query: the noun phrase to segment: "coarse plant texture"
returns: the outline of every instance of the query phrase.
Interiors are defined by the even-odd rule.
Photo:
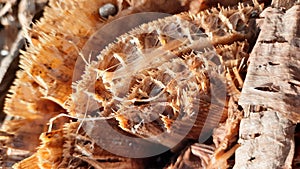
[[[187,139],[196,141],[203,126],[202,118],[206,118],[211,108],[217,115],[228,119],[214,132],[214,146],[210,147],[194,145],[188,150],[198,157],[201,162],[193,167],[219,167],[222,162],[222,168],[228,167],[227,160],[234,152],[236,148],[235,143],[242,111],[238,108],[237,103],[243,83],[249,50],[255,41],[257,33],[255,19],[262,10],[262,6],[256,3],[252,5],[246,5],[240,4],[230,8],[218,7],[194,13],[187,12],[172,16],[142,25],[126,34],[118,37],[116,43],[111,44],[97,56],[98,61],[88,62],[81,80],[73,85],[75,92],[73,96],[71,87],[75,61],[80,57],[80,51],[90,37],[105,24],[123,16],[139,12],[152,11],[164,12],[173,14],[187,10],[190,2],[178,1],[159,2],[158,1],[103,1],[99,2],[87,1],[66,1],[62,2],[50,1],[50,7],[45,9],[44,18],[34,25],[28,32],[29,47],[23,54],[21,62],[22,71],[18,72],[18,77],[6,103],[6,113],[15,118],[3,124],[3,129],[8,133],[5,137],[4,143],[8,150],[23,150],[21,158],[31,155],[30,157],[15,165],[14,168],[77,168],[81,167],[108,168],[120,167],[125,168],[138,168],[149,165],[149,159],[143,159],[139,160],[117,156],[102,149],[91,136],[82,129],[81,120],[85,118],[106,119],[115,129],[123,134],[138,137],[149,137],[166,131],[172,134],[173,138],[169,138],[157,143],[172,147],[173,139],[180,135],[180,130],[175,130],[191,123],[189,117],[193,115],[192,111],[197,111],[192,129],[187,135]],[[220,108],[219,104],[211,104],[211,80],[212,76],[215,80],[226,81],[227,91],[225,101],[225,108]],[[109,2],[118,6],[118,13],[105,19],[98,16],[98,8]],[[169,109],[164,112],[158,112],[161,102],[165,102]],[[169,168],[185,167],[182,161],[170,164]],[[203,42],[201,47],[194,45],[195,38],[202,37]],[[149,120],[152,113],[157,117],[155,122],[143,124]],[[50,132],[45,133],[49,121],[53,123]],[[20,156],[19,151],[13,151],[7,158],[14,156]],[[96,103],[95,107],[90,107],[86,104],[87,100]],[[184,26],[185,22],[194,25],[197,29]],[[69,117],[49,119],[64,114]],[[164,31],[163,26],[167,24],[172,25]],[[93,126],[87,126],[92,130],[98,130]],[[179,119],[178,127],[173,124]],[[181,28],[184,34],[177,34]],[[100,104],[100,111],[94,111]],[[186,104],[192,100],[193,105]],[[171,162],[160,162],[164,165]],[[177,108],[183,107],[185,112]],[[189,146],[182,142],[182,146]],[[207,40],[212,46],[208,45]],[[35,130],[30,129],[34,126]]]

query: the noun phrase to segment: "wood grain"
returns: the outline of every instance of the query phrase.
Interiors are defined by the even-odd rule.
[[[300,22],[299,16],[300,9],[300,5],[295,5],[285,13],[279,9],[273,8],[267,8],[260,16],[264,18],[262,22],[260,34],[249,59],[250,64],[242,93],[239,102],[243,106],[245,113],[240,125],[240,137],[239,142],[241,146],[236,153],[236,163],[234,168],[291,168],[294,151],[294,134],[295,124],[292,122],[299,122],[300,118],[299,107],[300,107],[299,94],[300,75],[299,73],[300,57],[299,38],[300,34],[299,30]]]

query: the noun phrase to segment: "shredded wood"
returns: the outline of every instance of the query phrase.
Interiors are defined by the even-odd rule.
[[[81,168],[163,168],[174,169],[197,168],[219,169],[234,168],[289,168],[299,166],[299,145],[294,141],[295,123],[299,122],[299,61],[299,6],[292,0],[239,0],[169,0],[165,1],[145,0],[132,0],[70,1],[50,0],[41,19],[34,24],[30,24],[36,11],[45,0],[21,0],[19,4],[19,20],[21,26],[30,28],[24,32],[29,46],[22,53],[20,64],[22,70],[17,73],[16,79],[7,96],[5,107],[7,117],[0,131],[0,149],[4,155],[0,157],[1,167],[11,167],[20,169]],[[170,16],[152,21],[151,16],[142,24],[143,18],[136,18],[135,22],[122,21],[121,26],[110,28],[111,34],[96,36],[100,29],[122,17],[138,12],[167,12]],[[8,13],[11,6],[16,5],[17,1],[3,0],[6,4],[0,11],[0,19]],[[99,14],[99,8],[109,4],[113,5],[112,12]],[[157,149],[166,150],[150,157],[135,158]],[[201,140],[202,133],[211,137],[207,140]],[[295,140],[299,140],[299,132],[296,128]],[[81,71],[84,75],[78,74],[74,75],[74,71]],[[125,156],[112,152],[113,148]],[[263,8],[272,4],[274,8]],[[75,61],[80,58],[82,65]],[[257,40],[259,29],[259,24],[261,31]],[[116,133],[125,136],[119,138]],[[130,138],[138,138],[135,142]]]

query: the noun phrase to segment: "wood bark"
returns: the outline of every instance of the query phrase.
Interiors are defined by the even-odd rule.
[[[300,71],[299,67],[300,63],[300,5],[295,5],[285,13],[277,8],[267,8],[261,15],[262,19],[261,24],[261,31],[256,44],[250,55],[248,72],[239,102],[245,110],[245,114],[240,126],[240,137],[239,142],[241,146],[236,152],[236,163],[234,168],[291,168],[294,151],[294,122],[299,122],[300,118],[300,114],[299,110],[300,104]]]

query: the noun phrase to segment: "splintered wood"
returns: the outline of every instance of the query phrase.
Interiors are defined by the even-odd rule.
[[[8,158],[15,162],[34,153],[40,144],[39,137],[42,132],[46,132],[49,119],[59,114],[65,114],[65,102],[69,97],[72,92],[71,84],[73,71],[78,52],[93,33],[107,23],[112,21],[120,17],[139,12],[150,11],[157,11],[169,13],[177,13],[187,8],[180,5],[180,1],[156,2],[150,0],[144,1],[130,1],[130,4],[122,0],[92,1],[61,1],[51,0],[46,8],[42,19],[33,25],[31,29],[27,30],[26,35],[29,46],[21,57],[20,66],[23,70],[17,72],[17,76],[13,86],[10,90],[5,103],[5,112],[8,118],[0,128],[8,133],[6,137],[1,137],[1,144],[4,152],[9,151],[8,157],[3,156],[3,165],[12,165]],[[98,15],[98,11],[99,7],[108,2],[110,2],[118,5],[119,13],[114,17],[110,17],[106,20],[101,20]],[[62,127],[60,125],[55,125],[54,129]]]
[[[158,140],[165,140],[159,144],[172,147],[184,133],[184,128],[188,128],[193,123],[190,133],[185,137],[191,139],[198,139],[209,113],[213,112],[214,116],[210,121],[210,130],[217,125],[225,109],[220,105],[224,104],[226,95],[225,86],[222,90],[222,84],[225,80],[224,68],[226,63],[229,71],[245,63],[240,60],[247,59],[247,42],[241,43],[233,43],[238,40],[251,39],[255,34],[254,20],[250,17],[253,11],[260,11],[259,7],[245,6],[240,5],[238,9],[221,9],[213,8],[211,13],[205,11],[195,15],[184,13],[172,16],[145,24],[119,37],[117,41],[102,51],[97,60],[88,65],[82,79],[73,87],[76,91],[72,96],[73,101],[69,104],[75,107],[68,112],[76,112],[79,117],[87,116],[100,117],[111,117],[115,116],[121,128],[130,133],[142,137],[149,137],[161,133],[166,129],[170,134],[165,138]],[[220,91],[213,91],[223,93],[224,97],[215,95],[216,102],[211,104],[212,94],[209,90],[213,90],[211,86]],[[156,116],[159,118],[150,123],[144,122]],[[216,53],[209,42],[218,47]],[[95,108],[104,110],[96,114],[94,112]],[[169,110],[163,111],[162,101]],[[84,104],[86,100],[90,100],[91,106]],[[238,54],[228,52],[228,48]],[[214,80],[216,84],[212,84],[209,80]],[[222,17],[231,18],[227,21]],[[244,21],[237,22],[241,17]],[[209,34],[207,38],[203,33]],[[223,46],[220,44],[233,44]],[[243,31],[238,30],[243,26]],[[231,91],[228,95],[234,95]]]
[[[228,1],[212,0],[174,0],[170,1],[142,0],[96,0],[63,1],[51,0],[41,20],[32,26],[26,34],[29,46],[21,57],[20,66],[23,70],[19,71],[6,101],[5,108],[8,117],[0,131],[0,150],[6,154],[0,157],[1,166],[21,169],[82,168],[122,168],[126,169],[157,168],[179,169],[192,168],[216,168],[221,169],[232,168],[289,168],[292,162],[295,146],[293,138],[295,123],[300,121],[299,105],[300,81],[299,75],[300,55],[300,16],[300,5],[296,5],[285,12],[275,8],[268,8],[257,18],[265,6],[259,2],[269,5],[270,1],[244,1],[232,0]],[[117,32],[98,39],[94,35],[106,25],[124,16],[146,11],[167,13],[171,15],[146,23],[125,23],[135,28],[131,30],[119,26],[108,31]],[[133,154],[135,149],[142,154],[149,150],[136,144],[129,150],[127,145],[133,145],[128,138],[147,139],[145,145],[159,145],[169,151],[151,157],[139,158],[124,156],[108,151],[108,147]],[[108,3],[114,4],[118,12],[114,16],[102,17],[98,14],[99,8]],[[210,138],[203,144],[198,141],[203,128],[209,129]],[[119,137],[108,131],[108,127],[127,138]],[[74,70],[83,72],[74,81]],[[76,59],[82,58],[83,65],[76,65]],[[273,1],[274,6],[281,6],[282,1]],[[251,51],[249,70],[247,63]],[[257,24],[262,29],[257,41],[259,31]],[[94,49],[102,45],[107,48]],[[91,57],[84,60],[82,55]],[[160,138],[162,133],[170,133]],[[89,46],[91,39],[96,41]],[[91,56],[96,49],[98,54]],[[231,158],[235,152],[237,157]],[[106,37],[112,38],[110,42]],[[220,90],[222,85],[225,89]]]
[[[275,8],[268,8],[261,14],[262,20],[261,31],[253,50],[250,55],[248,72],[239,102],[243,106],[246,116],[242,119],[240,129],[240,138],[239,142],[241,146],[236,152],[236,163],[234,168],[291,168],[294,151],[294,134],[295,122],[300,122],[300,113],[299,109],[300,105],[300,47],[300,5],[296,5],[285,12]]]
[[[109,118],[115,118],[118,122],[121,129],[140,138],[148,138],[155,137],[152,142],[161,144],[171,149],[185,133],[185,129],[191,125],[191,129],[185,137],[186,139],[197,140],[209,114],[213,113],[213,117],[209,122],[216,125],[220,120],[217,116],[227,115],[227,105],[224,109],[214,102],[210,102],[211,96],[210,90],[217,93],[223,90],[217,90],[223,85],[217,81],[225,82],[227,77],[229,90],[223,92],[225,98],[214,98],[219,102],[238,95],[243,83],[240,73],[243,72],[248,55],[248,42],[243,40],[253,40],[257,32],[254,15],[261,11],[261,5],[241,5],[236,8],[215,8],[195,14],[183,13],[154,21],[140,26],[117,38],[116,42],[109,45],[100,53],[97,60],[87,65],[81,80],[74,84],[75,92],[72,96],[72,100],[67,104],[71,105],[69,112],[76,113],[78,117]],[[220,139],[224,138],[224,142],[218,143],[214,159],[215,167],[222,161],[222,168],[226,168],[228,159],[234,153],[235,147],[230,151],[226,149],[231,146],[234,139],[237,134],[237,128],[240,118],[232,117],[226,125],[225,134],[218,133]],[[106,147],[112,146],[117,138],[97,138],[97,131],[102,131],[104,125],[97,125],[93,122],[84,122],[85,126],[89,131],[95,142],[105,142],[106,139],[111,140],[111,144]],[[201,162],[209,159],[203,147],[203,152],[198,154]],[[129,140],[120,140],[122,148]],[[216,84],[207,85],[209,78]],[[207,44],[206,37],[216,47]],[[203,168],[207,167],[209,162],[203,162]],[[213,127],[206,123],[208,129],[212,131]],[[162,103],[167,104],[167,110],[163,108]],[[202,32],[209,36],[202,38]],[[88,99],[91,105],[84,104]],[[216,72],[209,70],[213,66]],[[176,168],[177,164],[175,164],[169,168]],[[181,147],[185,142],[180,142]],[[114,144],[114,148],[119,146]],[[208,71],[210,77],[207,76]],[[211,86],[215,86],[214,90]]]

